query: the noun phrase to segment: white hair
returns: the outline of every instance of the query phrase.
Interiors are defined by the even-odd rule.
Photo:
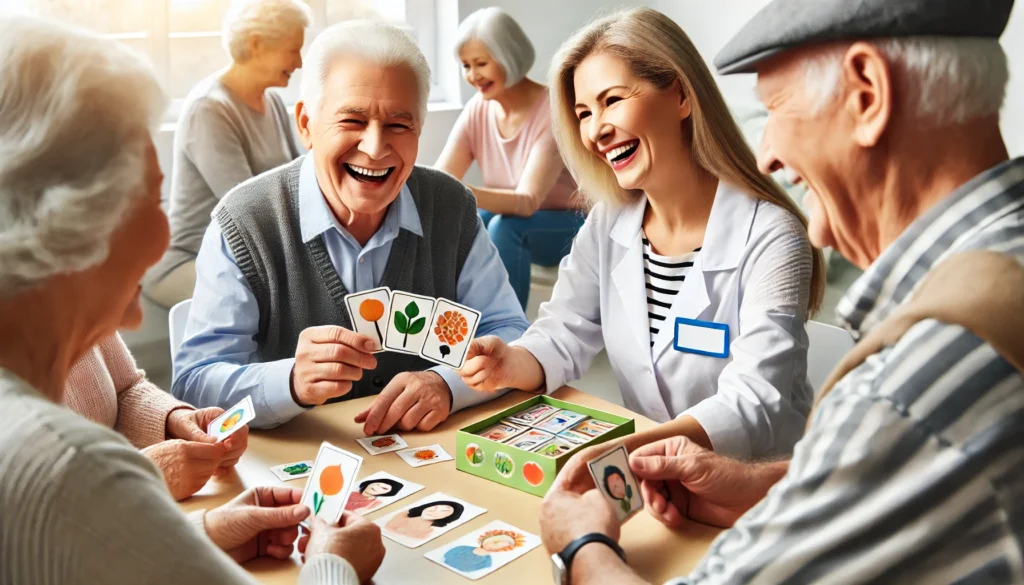
[[[324,86],[333,63],[338,57],[356,57],[368,60],[380,67],[408,67],[415,75],[419,92],[417,113],[420,121],[425,119],[430,89],[430,69],[426,59],[411,37],[401,30],[389,24],[364,20],[354,20],[333,25],[321,32],[309,47],[305,62],[305,72],[301,79],[300,96],[309,117],[314,120],[319,113]]]
[[[168,103],[149,63],[121,44],[89,32],[23,16],[0,18],[0,113],[0,298],[31,287],[57,274],[84,270],[107,259],[110,235],[120,226],[132,200],[145,191],[146,149]]]
[[[994,39],[930,37],[909,37],[870,41],[888,60],[894,72],[894,93],[902,106],[913,116],[937,124],[960,124],[979,118],[998,114],[1003,104],[1009,75],[1007,57],[999,42]],[[818,112],[831,104],[840,95],[843,85],[842,61],[849,43],[825,48],[811,56],[806,63],[807,88],[815,96]]]
[[[469,15],[459,26],[456,34],[455,55],[459,60],[459,52],[464,44],[472,40],[479,40],[485,45],[494,59],[502,68],[506,74],[505,87],[512,87],[524,79],[535,61],[535,48],[519,24],[507,13],[495,6],[478,10]]]
[[[283,40],[299,31],[311,26],[313,20],[311,8],[301,0],[234,0],[226,13],[222,30],[223,46],[235,62],[244,62],[249,59],[249,44],[252,37],[257,36],[272,43]]]

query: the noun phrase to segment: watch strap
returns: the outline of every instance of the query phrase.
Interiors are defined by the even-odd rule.
[[[559,554],[565,566],[566,575],[571,574],[571,567],[573,558],[582,547],[588,544],[597,542],[604,544],[611,548],[620,558],[624,562],[626,562],[625,552],[616,541],[604,534],[598,533],[589,533],[578,538],[567,545]]]

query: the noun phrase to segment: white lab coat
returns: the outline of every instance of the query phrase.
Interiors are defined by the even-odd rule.
[[[661,423],[688,413],[704,427],[716,451],[739,458],[791,452],[803,431],[814,394],[807,378],[807,340],[805,325],[813,261],[808,235],[796,216],[775,205],[759,200],[720,182],[701,249],[651,347],[641,237],[646,197],[623,206],[598,205],[589,215],[568,256],[563,259],[550,302],[541,305],[539,318],[515,344],[529,350],[544,368],[548,392],[582,376],[602,347],[606,348],[626,407]],[[673,346],[676,316],[729,325],[730,339],[728,358],[717,358],[678,351]]]

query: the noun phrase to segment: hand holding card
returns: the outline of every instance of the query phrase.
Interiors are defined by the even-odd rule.
[[[255,418],[255,412],[251,398],[247,395],[243,400],[226,411],[210,423],[207,429],[207,434],[214,437],[217,442],[221,442],[234,433],[242,429]]]
[[[332,524],[337,523],[343,512],[362,462],[362,457],[348,452],[324,442],[321,446],[314,464],[313,470],[302,496],[302,503],[308,506],[313,514]]]
[[[612,507],[620,522],[624,522],[635,513],[643,508],[643,502],[639,490],[638,483],[633,475],[628,463],[628,454],[624,446],[619,446],[587,463],[590,472],[599,491]]]

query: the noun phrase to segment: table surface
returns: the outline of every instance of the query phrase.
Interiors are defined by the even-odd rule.
[[[352,418],[370,403],[371,397],[316,408],[275,430],[251,432],[247,451],[232,474],[212,480],[201,492],[181,504],[185,511],[219,506],[250,486],[281,484],[268,468],[279,464],[314,458],[323,440],[364,457],[360,477],[382,470],[425,486],[424,490],[365,516],[373,521],[431,494],[441,491],[487,509],[487,513],[413,550],[385,538],[386,557],[373,582],[382,585],[413,583],[469,583],[467,579],[427,559],[422,555],[498,519],[540,536],[539,513],[541,498],[456,470],[454,460],[413,469],[394,453],[371,456],[354,441],[364,435]],[[704,554],[719,529],[691,522],[680,530],[671,531],[642,511],[625,523],[620,540],[631,566],[649,582],[660,584],[673,577],[687,574]],[[411,447],[439,444],[455,456],[456,430],[533,396],[519,392],[511,392],[488,403],[456,413],[432,432],[402,434]],[[486,585],[504,583],[552,583],[551,564],[543,545],[476,582]],[[258,559],[245,566],[262,584],[295,584],[300,568],[296,557],[289,561]],[[654,422],[625,409],[566,386],[552,395],[556,398],[635,419],[637,432],[655,426]],[[287,482],[290,486],[304,487],[306,479]]]

